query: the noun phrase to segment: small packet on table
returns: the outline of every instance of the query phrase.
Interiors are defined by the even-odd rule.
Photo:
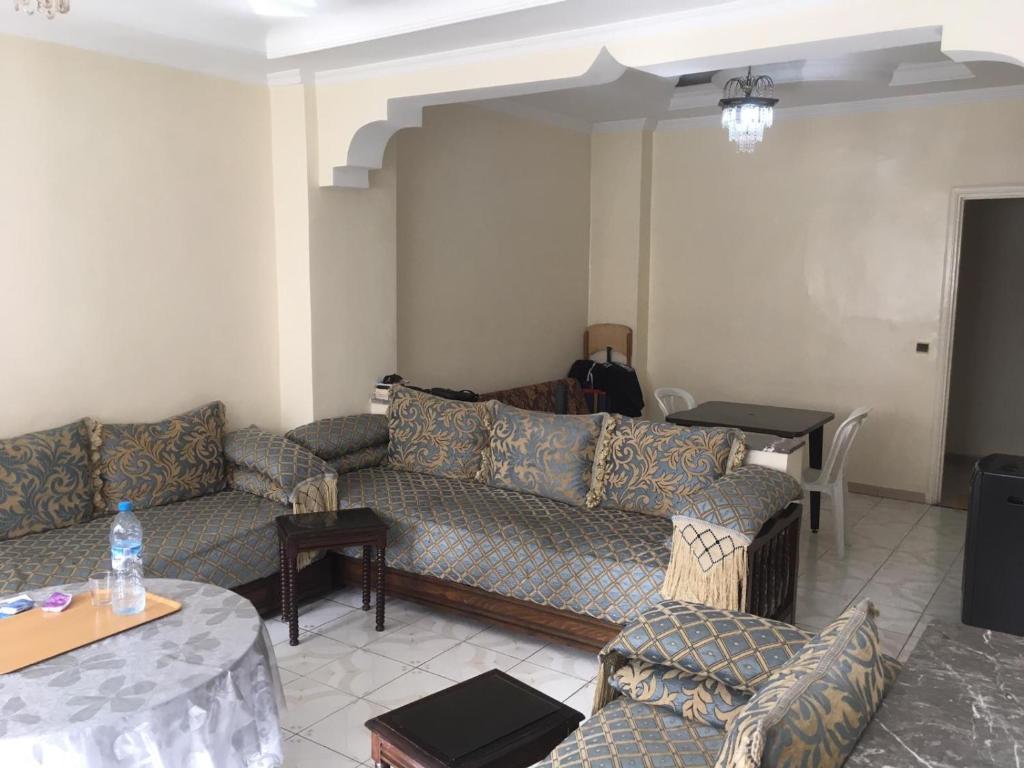
[[[6,618],[31,609],[36,604],[26,593],[0,603],[0,618]]]
[[[72,601],[72,595],[57,591],[50,595],[41,607],[44,612],[60,612],[67,608]]]

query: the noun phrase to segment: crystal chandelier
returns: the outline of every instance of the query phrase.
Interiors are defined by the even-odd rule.
[[[774,106],[779,100],[773,97],[774,83],[771,77],[764,75],[753,77],[749,67],[745,78],[732,78],[725,84],[723,98],[718,102],[722,112],[722,126],[727,129],[730,142],[734,142],[739,152],[752,153],[758,143],[763,141],[765,129],[772,126]]]
[[[48,18],[53,19],[58,14],[65,14],[69,12],[70,8],[70,0],[14,0],[14,7],[16,11],[24,11],[30,15],[40,12],[45,14]]]

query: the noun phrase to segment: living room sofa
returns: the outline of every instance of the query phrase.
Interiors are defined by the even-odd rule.
[[[335,471],[296,443],[254,427],[224,434],[225,407],[217,401],[156,424],[108,425],[84,419],[59,428],[0,441],[0,595],[87,579],[91,573],[110,568],[109,529],[118,501],[131,500],[144,529],[144,564],[146,576],[195,580],[250,593],[263,611],[274,607],[258,603],[274,600],[273,577],[279,566],[275,517],[295,511],[305,512],[335,506]]]
[[[538,768],[582,768],[596,764],[610,768],[640,765],[675,765],[696,768],[835,768],[843,764],[896,678],[901,665],[881,652],[874,608],[866,600],[850,608],[817,635],[787,624],[741,612],[720,610],[685,602],[663,601],[637,616],[601,651],[593,715],[562,742]]]
[[[674,552],[674,519],[665,509],[656,514],[637,513],[623,497],[611,503],[587,503],[578,487],[572,500],[559,484],[565,456],[575,449],[535,436],[519,447],[526,451],[511,461],[511,478],[483,478],[482,443],[466,451],[466,467],[451,468],[447,435],[428,433],[447,418],[463,425],[480,413],[485,422],[495,403],[455,403],[403,388],[395,391],[389,416],[364,414],[323,420],[289,431],[286,436],[312,451],[338,471],[339,506],[372,508],[390,525],[388,549],[389,591],[469,612],[599,649],[629,619],[661,599]],[[743,606],[770,616],[791,617],[795,595],[799,516],[798,489],[787,476],[758,467],[746,467],[729,477],[750,496],[767,494],[771,512],[751,547]],[[735,444],[742,436],[728,430],[689,430],[671,425],[643,426],[693,442],[685,448],[693,463],[670,468],[673,478],[654,478],[654,484],[691,480],[694,492],[717,486],[730,462],[736,463]],[[554,431],[567,423],[589,433],[581,455],[586,485],[591,484],[597,433],[605,415],[524,417],[527,411],[497,405],[508,418],[540,420]],[[347,553],[342,566],[349,578],[359,578],[361,565],[354,551]],[[493,435],[503,422],[499,422],[466,429],[466,433]],[[550,466],[519,471],[545,452],[552,454]],[[556,478],[551,486],[518,482],[524,476]],[[494,443],[491,438],[489,455],[494,462]],[[439,410],[458,415],[438,416]]]

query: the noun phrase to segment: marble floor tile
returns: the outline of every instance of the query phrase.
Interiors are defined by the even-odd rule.
[[[281,724],[285,729],[296,733],[353,702],[354,697],[326,684],[310,678],[299,678],[284,686],[286,708],[281,716]]]
[[[796,622],[801,626],[817,631],[823,628],[840,615],[850,602],[833,594],[811,590],[797,591]]]
[[[908,581],[923,583],[931,583],[938,587],[945,577],[948,571],[947,567],[922,560],[911,553],[899,552],[892,555],[878,570],[872,577],[873,582],[885,584],[901,584]]]
[[[327,595],[327,599],[355,608],[361,609],[362,605],[362,590],[360,586],[352,585],[348,585]],[[375,605],[376,592],[371,592],[371,604]]]
[[[596,683],[588,683],[564,700],[565,704],[580,712],[586,718],[590,716],[592,712],[596,686]]]
[[[485,622],[443,611],[439,611],[434,613],[430,613],[416,621],[412,625],[434,634],[462,641],[466,640],[493,626]]]
[[[921,611],[904,609],[879,602],[874,603],[879,612],[875,622],[880,630],[899,635],[910,636],[921,616]]]
[[[354,649],[350,646],[333,639],[312,633],[300,638],[300,645],[290,646],[286,643],[275,646],[275,652],[279,666],[299,675],[306,676],[333,661],[350,654]]]
[[[542,648],[547,642],[534,636],[494,626],[470,638],[471,643],[523,660]]]
[[[366,698],[391,710],[395,709],[436,692],[450,687],[456,683],[452,680],[421,669],[413,669],[378,689],[368,694]]]
[[[287,641],[288,637],[288,624],[283,622],[277,617],[272,617],[264,620],[264,624],[274,645]]]
[[[576,677],[535,665],[527,661],[523,661],[507,671],[510,675],[560,701],[564,700],[575,693],[586,682]]]
[[[419,666],[458,644],[458,640],[424,631],[413,626],[406,626],[390,632],[365,646],[371,652],[414,666]]]
[[[879,604],[883,604],[911,611],[922,612],[931,600],[938,588],[938,584],[930,581],[916,581],[909,578],[897,583],[881,583],[874,579],[870,581],[858,595],[857,600],[868,598]]]
[[[301,676],[278,665],[278,674],[282,684],[282,686],[286,685],[294,680],[299,679]]]
[[[298,735],[294,735],[285,741],[283,745],[284,768],[355,768],[362,764]]]
[[[894,658],[898,659],[901,652],[908,639],[908,635],[883,630],[879,630],[879,636],[881,643],[882,652]]]
[[[520,662],[517,658],[466,642],[463,642],[439,655],[422,665],[423,669],[459,682],[469,679],[492,669],[498,669],[506,671]]]
[[[525,660],[535,665],[573,676],[585,681],[594,678],[598,671],[598,654],[552,644],[542,648]]]
[[[316,679],[356,697],[364,697],[378,688],[387,684],[411,670],[411,666],[363,649],[353,649],[350,653],[329,663],[315,672]]]
[[[357,609],[335,620],[327,623],[316,628],[315,633],[347,644],[354,647],[362,647],[378,639],[391,632],[407,626],[387,616],[383,632],[377,632],[375,628],[375,616],[373,611],[365,612]]]
[[[350,606],[344,605],[329,599],[322,599],[299,607],[299,626],[303,629],[310,630],[340,618],[354,610]]]
[[[366,721],[387,711],[385,707],[364,699],[359,699],[308,728],[303,730],[300,735],[349,758],[360,762],[370,758],[370,733],[365,727]]]
[[[820,555],[822,560],[837,562],[850,562],[873,567],[877,570],[891,555],[893,551],[891,547],[872,545],[855,541],[847,541],[843,557],[839,556],[838,552],[833,549],[828,549]]]
[[[862,545],[891,549],[908,535],[913,527],[912,523],[891,523],[881,524],[864,520],[854,527],[848,530],[846,534],[846,545],[847,549]]]
[[[388,599],[385,604],[385,619],[404,624],[412,624],[424,618],[438,615],[439,611],[434,610],[424,605],[414,602],[401,599]]]

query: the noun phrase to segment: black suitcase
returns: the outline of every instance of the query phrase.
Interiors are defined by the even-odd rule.
[[[962,589],[962,620],[964,624],[1024,636],[1024,457],[995,454],[979,460],[974,469],[971,482]]]

